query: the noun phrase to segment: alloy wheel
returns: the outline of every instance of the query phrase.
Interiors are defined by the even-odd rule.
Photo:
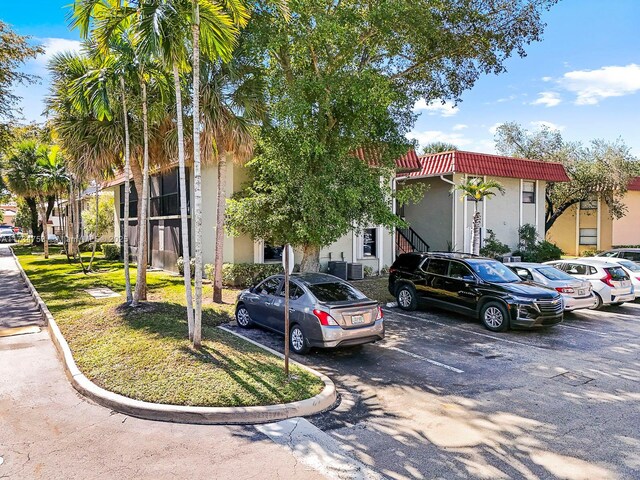
[[[411,304],[412,300],[412,295],[410,291],[409,293],[409,290],[405,288],[399,292],[398,299],[400,306],[404,308],[408,308]]]
[[[295,327],[291,332],[291,343],[295,351],[301,351],[304,347],[304,336],[301,330],[297,327]]]
[[[245,327],[249,325],[250,323],[250,316],[247,310],[243,307],[239,308],[236,314],[236,318],[237,322],[241,327]]]
[[[484,319],[487,326],[494,328],[499,328],[502,324],[504,322],[504,318],[503,314],[499,308],[491,306],[492,307],[487,308],[484,315]]]

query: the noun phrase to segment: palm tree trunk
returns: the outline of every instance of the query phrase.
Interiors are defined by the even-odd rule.
[[[43,227],[43,231],[42,236],[44,247],[44,258],[47,259],[49,258],[48,232],[47,231],[46,208],[44,199],[41,199],[39,205],[40,214],[41,220]]]
[[[136,308],[142,300],[146,300],[146,287],[147,245],[148,241],[147,236],[147,221],[148,201],[149,179],[149,143],[148,124],[147,93],[145,80],[141,82],[142,97],[143,135],[143,177],[142,192],[137,201],[142,202],[138,221],[139,231],[139,242],[137,260],[137,273],[135,289],[131,306]]]
[[[479,255],[480,245],[480,238],[481,232],[480,234],[481,222],[481,216],[480,212],[477,207],[477,202],[474,209],[473,221],[472,236],[472,254]]]
[[[123,256],[124,266],[125,284],[126,302],[131,303],[133,297],[132,292],[130,273],[129,250],[129,216],[130,194],[130,145],[128,117],[126,98],[126,88],[124,76],[120,76],[121,95],[122,101],[125,142],[125,158],[124,173],[125,177],[124,206],[123,237]]]
[[[196,349],[201,347],[202,283],[202,222],[201,205],[202,201],[201,182],[200,122],[200,100],[199,96],[200,90],[200,63],[199,30],[200,25],[198,0],[193,0],[193,22],[192,26],[193,44],[193,138],[194,156],[193,160],[194,166],[194,206],[195,238],[195,304],[193,345]]]
[[[217,303],[222,303],[222,273],[223,263],[224,241],[224,220],[226,204],[226,178],[227,158],[230,154],[223,152],[219,158],[218,167],[217,190],[217,207],[216,230],[214,270],[214,278],[213,301]]]
[[[94,232],[94,239],[90,261],[88,270],[92,272],[92,267],[95,256],[97,245],[98,237],[99,229],[98,231],[99,217],[99,185],[97,179],[95,181],[95,186],[96,190],[95,195],[96,195],[95,202],[96,212]]]
[[[184,282],[185,286],[188,330],[188,336],[191,341],[193,339],[194,325],[194,317],[191,278],[191,272],[189,246],[189,239],[187,211],[186,173],[185,164],[184,135],[183,116],[181,94],[180,76],[177,62],[173,61],[173,72],[176,100],[176,113],[178,136],[178,144],[180,207],[181,223],[182,251],[184,270]]]

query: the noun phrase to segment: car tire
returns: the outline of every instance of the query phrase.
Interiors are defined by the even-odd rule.
[[[294,324],[291,328],[289,338],[290,347],[293,352],[302,355],[307,353],[309,349],[308,341],[302,329],[298,324]]]
[[[488,302],[481,308],[480,317],[481,321],[488,330],[495,332],[501,332],[506,331],[509,327],[509,317],[508,312],[504,305],[498,302]]]
[[[603,301],[601,297],[598,293],[594,292],[596,298],[596,302],[594,306],[589,309],[595,310],[599,310],[604,306]]]
[[[253,323],[251,319],[250,315],[248,311],[244,305],[240,305],[236,311],[236,321],[239,327],[244,328],[250,328]]]
[[[411,311],[416,310],[417,306],[417,297],[415,289],[411,285],[404,284],[399,287],[396,294],[396,298],[398,305],[402,310]]]

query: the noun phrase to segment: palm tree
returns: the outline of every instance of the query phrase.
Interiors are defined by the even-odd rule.
[[[207,0],[192,0],[192,17],[191,21],[192,43],[193,96],[192,103],[193,127],[194,210],[195,228],[195,305],[193,345],[198,349],[201,345],[202,288],[202,192],[200,136],[202,122],[200,111],[200,59],[201,53],[210,60],[222,59],[229,60],[235,44],[235,39],[240,29],[246,25],[249,17],[249,12],[242,0],[226,0],[223,10],[218,3]],[[229,38],[220,36],[220,25],[226,25],[232,36]],[[201,15],[205,22],[201,24]]]
[[[213,302],[222,303],[222,278],[226,193],[226,170],[229,163],[243,163],[252,156],[254,144],[254,130],[265,117],[264,85],[258,70],[253,65],[242,62],[241,56],[236,56],[232,62],[226,65],[221,62],[203,62],[201,97],[204,137],[204,152],[206,157],[216,157],[218,162],[216,224]]]
[[[478,208],[480,201],[495,196],[498,191],[504,195],[505,190],[502,184],[494,180],[488,180],[486,181],[479,177],[472,177],[453,187],[453,190],[462,192],[461,200],[465,201],[469,199],[474,201],[474,209],[472,235],[472,254],[479,255],[481,230],[481,214]]]

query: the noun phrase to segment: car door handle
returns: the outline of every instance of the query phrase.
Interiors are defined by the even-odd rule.
[[[293,308],[289,308],[289,312],[295,312],[295,309]]]

